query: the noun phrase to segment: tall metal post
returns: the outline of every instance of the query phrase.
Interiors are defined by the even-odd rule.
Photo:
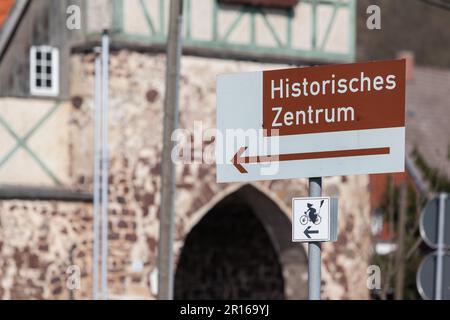
[[[321,242],[308,242],[308,284],[309,300],[320,300],[321,284]],[[322,177],[316,178],[309,178],[309,197],[320,197],[322,194]]]
[[[438,227],[438,233],[437,256],[436,271],[435,294],[435,300],[442,300],[442,292],[443,270],[444,243],[444,237],[445,215],[445,207],[447,195],[446,193],[441,193],[439,197],[439,204]]]
[[[100,235],[99,230],[100,216],[99,218],[100,210],[100,174],[101,166],[100,162],[101,156],[101,76],[102,78],[101,69],[101,57],[99,56],[100,48],[96,48],[95,51],[96,56],[95,63],[94,106],[94,161],[93,184],[93,248],[92,271],[92,296],[93,300],[98,300],[99,270],[99,253]]]
[[[163,148],[162,155],[161,190],[161,203],[160,226],[158,253],[158,299],[163,300],[168,300],[173,299],[174,267],[173,258],[173,244],[175,217],[175,206],[176,176],[175,165],[171,158],[171,154],[175,144],[171,139],[172,134],[178,126],[179,82],[180,63],[182,46],[182,26],[183,4],[183,0],[171,0],[170,5],[169,30],[167,47],[166,88],[164,110]]]
[[[103,295],[103,299],[107,300],[108,298],[107,268],[108,246],[108,192],[109,154],[108,150],[109,120],[109,98],[109,36],[107,31],[104,31],[102,38],[102,112],[102,178],[101,184],[102,184],[101,192],[102,206],[102,231],[101,237],[102,251],[102,259],[101,263],[102,269],[102,279],[101,279]]]

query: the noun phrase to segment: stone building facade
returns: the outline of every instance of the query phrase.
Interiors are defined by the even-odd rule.
[[[174,253],[176,258],[175,298],[246,298],[307,299],[307,247],[291,241],[290,203],[293,196],[307,196],[307,179],[265,181],[248,184],[216,184],[215,163],[177,163],[176,228]],[[108,278],[110,297],[120,299],[133,298],[156,299],[157,256],[159,225],[162,124],[165,78],[165,55],[154,50],[139,50],[114,44],[110,60],[110,111],[109,236]],[[0,297],[14,299],[28,298],[47,299],[90,299],[92,292],[92,207],[89,202],[52,200],[28,200],[15,197],[0,200]],[[370,217],[368,175],[324,178],[324,195],[339,196],[339,236],[337,242],[323,244],[323,298],[328,299],[367,299],[366,273],[370,254]],[[56,119],[62,130],[41,129],[48,134],[44,141],[62,154],[63,164],[56,169],[62,183],[72,190],[90,191],[92,187],[94,55],[90,50],[72,50],[69,60],[69,99],[62,101],[63,112]],[[191,133],[198,122],[206,129],[215,128],[215,81],[217,74],[285,67],[290,65],[208,57],[191,54],[182,57],[180,104],[180,127]],[[207,135],[200,143],[206,155],[214,151],[214,139]],[[2,107],[8,103],[11,107],[24,102],[24,97],[0,98]],[[79,270],[80,286],[76,290],[69,289],[74,272],[69,266],[76,266],[75,275]],[[3,185],[9,181],[0,167],[0,180]],[[26,171],[27,167],[19,162],[12,170]],[[64,136],[63,143],[56,138],[60,132]]]

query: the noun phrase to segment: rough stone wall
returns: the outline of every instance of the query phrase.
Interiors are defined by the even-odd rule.
[[[61,299],[82,298],[90,295],[91,279],[90,280],[92,243],[92,218],[90,206],[86,204],[81,204],[33,201],[14,201],[0,201],[0,299]],[[74,271],[67,268],[73,265],[79,266],[81,286],[79,290],[71,291],[67,283]]]
[[[338,239],[336,243],[325,243],[323,246],[324,253],[322,258],[323,264],[323,280],[325,281],[322,289],[325,295],[332,299],[368,299],[369,296],[366,284],[368,262],[370,261],[371,251],[370,208],[370,195],[368,189],[368,185],[369,181],[368,176],[363,175],[359,176],[336,177],[324,179],[324,195],[331,196],[335,196],[339,198],[339,220]]]
[[[153,275],[156,267],[160,192],[162,117],[165,77],[165,60],[162,54],[146,54],[122,50],[112,53],[110,65],[110,185],[109,258],[108,262],[110,294],[111,298],[155,298],[155,294],[151,289],[155,284]],[[1,283],[0,296],[7,298],[21,297],[34,298],[70,298],[70,293],[63,283],[71,252],[82,273],[81,290],[74,292],[74,298],[90,298],[91,280],[89,276],[91,268],[91,210],[87,205],[36,202],[4,201],[0,205],[1,237],[0,249]],[[324,195],[340,196],[340,236],[337,244],[324,244],[323,267],[324,299],[366,299],[368,295],[365,281],[369,247],[369,206],[367,176],[352,177],[330,178],[324,180]],[[71,86],[72,108],[69,122],[70,140],[68,150],[71,161],[69,171],[73,187],[90,188],[92,180],[92,98],[94,56],[90,54],[78,54],[71,57]],[[256,63],[184,57],[182,63],[180,103],[180,127],[192,130],[195,122],[201,120],[204,129],[215,127],[215,79],[217,74],[230,72],[267,69],[280,66],[261,65]],[[186,236],[216,202],[239,188],[239,184],[216,184],[214,164],[177,164],[177,180],[175,254],[178,261]],[[307,179],[288,181],[268,181],[256,183],[255,187],[262,191],[280,207],[281,213],[289,217],[292,196],[307,196]],[[213,152],[214,144],[210,138],[201,143],[207,152]],[[296,297],[290,284],[286,284],[286,298]],[[11,237],[8,232],[16,232],[17,236]],[[274,228],[275,232],[291,232]]]

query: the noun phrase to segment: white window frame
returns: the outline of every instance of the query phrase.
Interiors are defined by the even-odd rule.
[[[49,46],[32,46],[30,49],[30,91],[31,95],[38,96],[59,96],[59,52],[58,48],[53,47]],[[36,81],[38,76],[37,71],[37,62],[36,55],[39,50],[43,54],[51,53],[51,57],[51,87],[47,87],[45,83],[48,79],[46,78],[43,79],[42,86],[37,86]],[[46,73],[44,70],[47,65],[44,65],[40,76]],[[42,61],[46,59],[41,59]]]

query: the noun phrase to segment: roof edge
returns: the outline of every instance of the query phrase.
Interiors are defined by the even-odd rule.
[[[0,33],[0,61],[1,61],[5,52],[9,42],[13,35],[19,22],[25,11],[30,1],[31,0],[16,0],[8,15]]]

